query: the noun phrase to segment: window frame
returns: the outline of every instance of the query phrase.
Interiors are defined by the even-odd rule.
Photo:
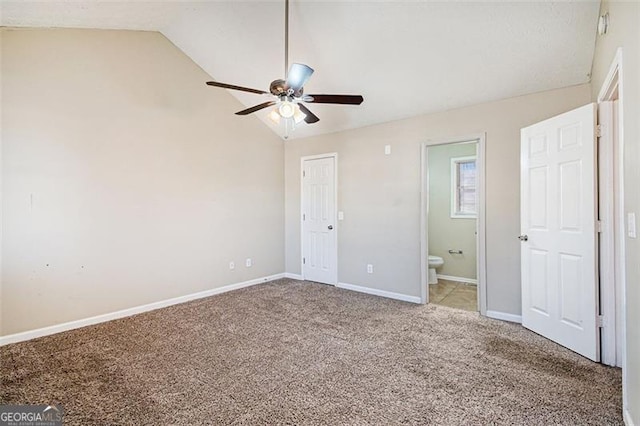
[[[451,176],[450,197],[451,202],[450,215],[451,219],[477,219],[478,215],[478,211],[477,186],[478,182],[477,175],[477,155],[470,156],[466,156],[452,157],[450,171]],[[475,164],[476,176],[474,190],[476,194],[475,213],[463,213],[458,211],[459,203],[458,178],[458,163],[474,162]]]

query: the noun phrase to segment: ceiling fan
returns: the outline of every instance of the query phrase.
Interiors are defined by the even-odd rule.
[[[289,9],[289,0],[285,0],[285,68],[286,78],[272,81],[269,88],[269,92],[261,90],[213,81],[206,82],[206,85],[264,95],[272,95],[275,99],[262,103],[235,113],[237,115],[247,115],[275,105],[270,115],[271,120],[278,122],[284,118],[285,124],[285,139],[288,135],[289,122],[294,129],[296,123],[303,121],[309,124],[317,123],[320,119],[302,103],[342,104],[353,105],[360,105],[363,101],[363,97],[359,95],[321,94],[304,94],[304,86],[314,72],[312,68],[304,64],[294,63],[289,67],[288,63]]]

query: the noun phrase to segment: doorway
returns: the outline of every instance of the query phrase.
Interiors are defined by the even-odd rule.
[[[618,48],[608,74],[603,83],[597,99],[599,131],[598,146],[598,202],[599,220],[602,225],[599,241],[600,263],[599,274],[600,288],[600,315],[603,320],[600,328],[601,348],[601,362],[608,365],[625,368],[624,350],[625,342],[625,273],[624,269],[625,247],[624,175],[623,170],[624,157],[623,148],[622,97],[622,49]],[[623,374],[623,396],[626,388],[626,380]]]
[[[334,285],[338,284],[337,265],[337,171],[337,153],[320,155],[301,158],[302,171],[301,175],[302,183],[301,205],[302,249],[302,276],[305,280]]]
[[[422,148],[422,241],[421,245],[423,282],[422,289],[423,302],[437,304],[463,310],[480,312],[483,316],[486,312],[484,268],[484,134],[425,143]]]

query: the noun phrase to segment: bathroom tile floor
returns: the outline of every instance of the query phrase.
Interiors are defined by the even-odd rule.
[[[439,279],[437,284],[429,285],[429,302],[449,307],[470,311],[477,311],[477,287],[476,285],[447,280]]]

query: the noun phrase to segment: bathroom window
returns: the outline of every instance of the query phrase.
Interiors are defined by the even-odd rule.
[[[476,181],[476,156],[469,156],[467,157],[457,157],[451,159],[451,186],[452,190],[451,203],[451,218],[477,218]]]

